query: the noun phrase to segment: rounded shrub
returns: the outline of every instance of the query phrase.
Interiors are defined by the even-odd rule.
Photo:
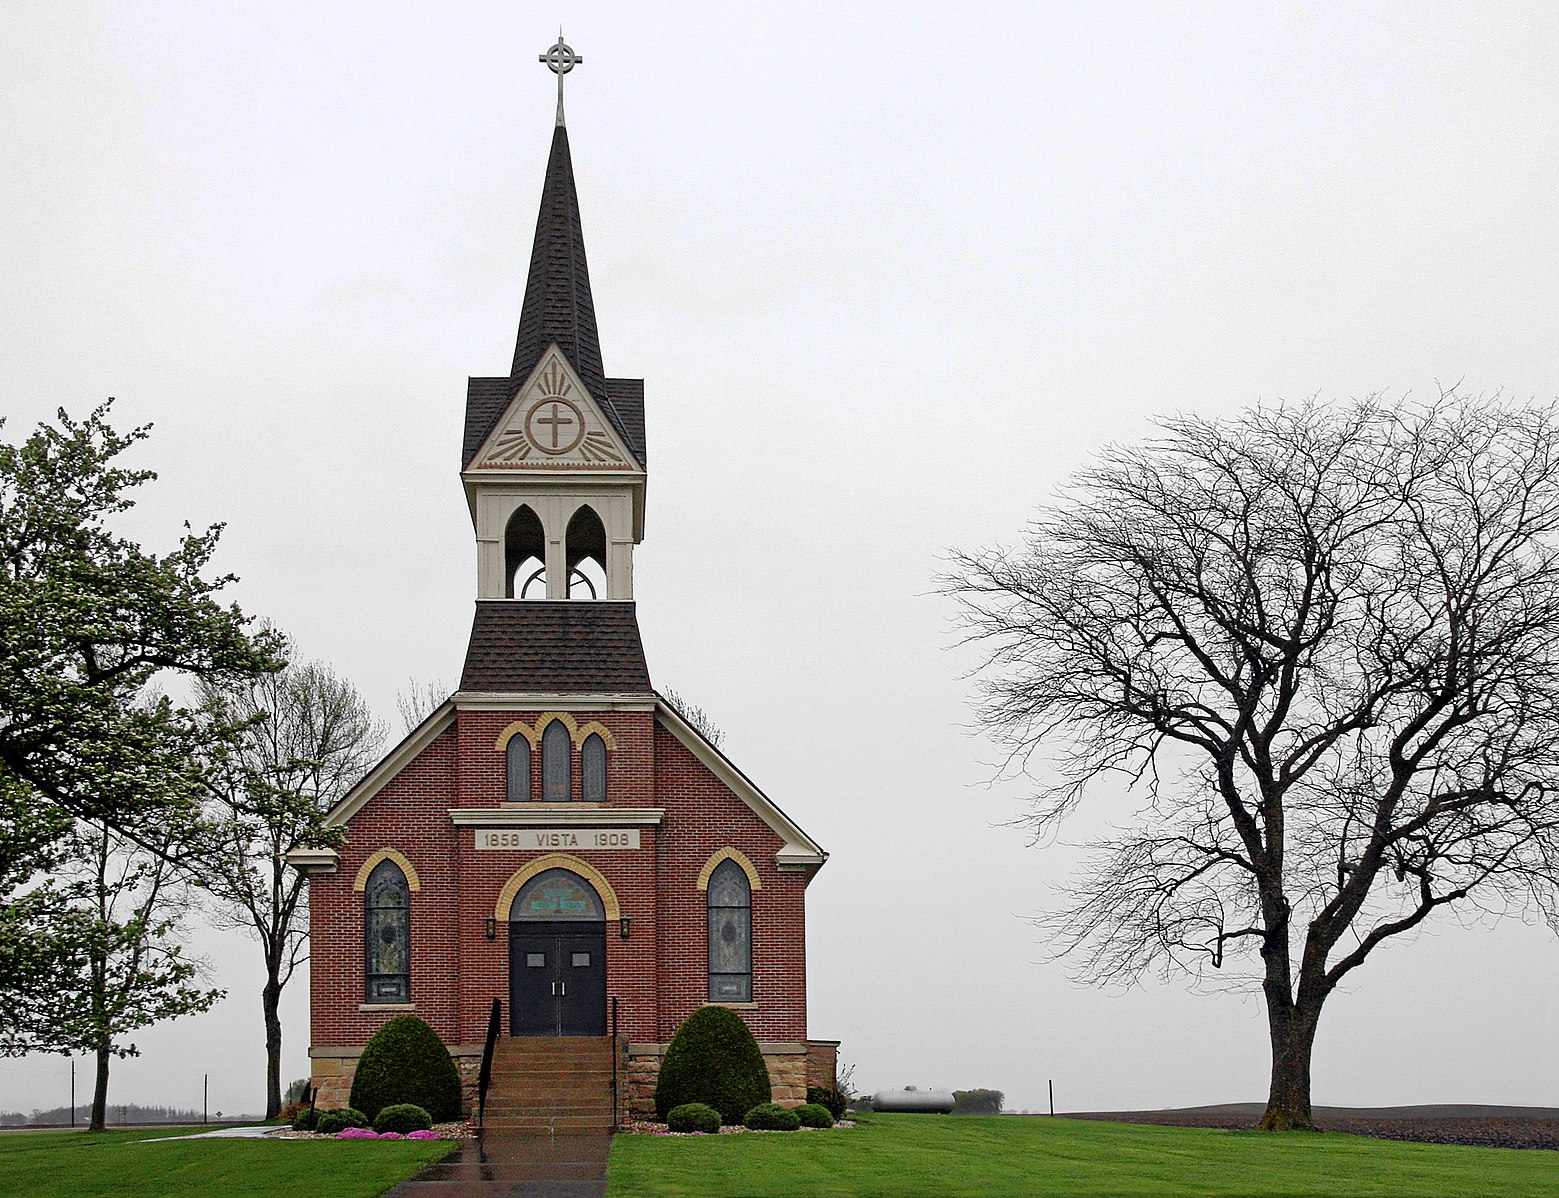
[[[296,1112],[291,1121],[291,1129],[297,1131],[315,1131],[320,1112],[310,1107],[302,1107]]]
[[[835,1088],[828,1087],[808,1086],[806,1093],[807,1103],[821,1105],[831,1113],[835,1122],[843,1119],[847,1103],[843,1094]]]
[[[347,1129],[368,1129],[369,1121],[362,1111],[353,1107],[329,1109],[319,1114],[314,1130],[322,1134],[335,1135]]]
[[[796,1111],[771,1102],[757,1105],[748,1111],[743,1122],[746,1127],[752,1130],[769,1131],[794,1131],[800,1128],[801,1120]]]
[[[373,1120],[373,1129],[382,1134],[390,1132],[404,1135],[413,1131],[429,1130],[433,1124],[429,1112],[420,1106],[408,1103],[384,1106]]]
[[[835,1120],[828,1108],[820,1104],[814,1103],[808,1103],[793,1109],[801,1125],[810,1128],[830,1128],[834,1125]]]
[[[388,1019],[364,1048],[354,1075],[350,1098],[352,1106],[367,1113],[371,1121],[387,1106],[411,1103],[424,1109],[434,1123],[459,1119],[463,1100],[460,1079],[450,1054],[436,1033],[420,1018],[407,1014]]]
[[[712,1107],[703,1103],[686,1103],[671,1109],[666,1116],[668,1130],[681,1133],[700,1132],[711,1134],[718,1133],[721,1126],[721,1114]]]
[[[679,1027],[666,1051],[657,1080],[656,1101],[657,1117],[664,1121],[672,1108],[691,1103],[704,1103],[719,1112],[723,1125],[739,1125],[748,1110],[771,1099],[772,1090],[768,1069],[755,1039],[740,1016],[728,1008],[707,1005],[694,1011]]]

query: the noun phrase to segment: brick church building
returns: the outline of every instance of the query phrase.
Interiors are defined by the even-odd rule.
[[[641,640],[633,592],[633,552],[642,539],[647,465],[643,380],[607,377],[598,337],[560,90],[559,103],[510,373],[469,379],[460,465],[477,544],[477,600],[459,689],[396,746],[327,816],[346,835],[339,849],[296,851],[288,859],[310,879],[312,1071],[321,1106],[344,1105],[361,1048],[389,1016],[414,1011],[440,1034],[472,1088],[495,998],[501,1005],[501,1036],[517,1052],[542,1040],[577,1042],[615,1055],[621,1086],[615,1119],[651,1108],[658,1062],[683,1018],[704,1003],[729,1005],[749,1024],[768,1061],[777,1101],[801,1102],[806,1084],[832,1084],[835,1044],[807,1039],[804,890],[827,854],[653,687]]]

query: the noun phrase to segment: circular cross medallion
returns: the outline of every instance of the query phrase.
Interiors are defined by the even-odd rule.
[[[548,397],[535,405],[526,416],[525,427],[528,438],[537,449],[549,455],[560,455],[571,451],[584,439],[585,425],[581,410],[568,400],[556,397]]]

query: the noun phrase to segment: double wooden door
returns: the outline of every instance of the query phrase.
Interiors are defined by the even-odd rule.
[[[551,922],[517,921],[510,923],[511,991],[511,1034],[515,1036],[598,1036],[606,1034],[605,923],[591,922]]]

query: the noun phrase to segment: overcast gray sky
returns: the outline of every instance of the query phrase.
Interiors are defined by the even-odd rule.
[[[895,4],[89,3],[12,4],[0,29],[0,403],[12,439],[61,405],[76,413],[113,394],[119,424],[156,423],[139,460],[161,471],[131,523],[150,546],[168,547],[181,520],[228,522],[219,565],[242,576],[234,596],[356,682],[387,721],[407,679],[457,681],[476,587],[472,535],[457,476],[465,377],[507,370],[553,113],[553,77],[535,61],[562,25],[585,62],[569,79],[569,127],[608,372],[645,379],[653,476],[636,589],[653,678],[711,711],[733,758],[834,855],[808,891],[811,1035],[840,1039],[859,1086],[993,1086],[1037,1109],[1052,1077],[1062,1110],[1262,1099],[1267,1055],[1260,1002],[1157,984],[1119,994],[1073,986],[1029,924],[1076,858],[1065,845],[1036,850],[1008,823],[1025,809],[1022,781],[988,787],[994,752],[967,728],[970,655],[954,647],[948,604],[928,593],[945,549],[1016,540],[1033,508],[1105,441],[1140,439],[1158,412],[1228,412],[1260,399],[1432,393],[1436,380],[1546,400],[1559,393],[1559,8],[1552,4]],[[1328,1007],[1317,1046],[1315,1097],[1321,1103],[1504,1102],[1559,1105],[1559,943],[1545,927],[1445,925],[1377,956]],[[231,996],[211,1012],[142,1035],[143,1058],[115,1066],[111,1100],[197,1104],[209,1070],[214,1110],[263,1106],[259,976],[248,941],[195,933]],[[0,1109],[64,1102],[64,1058],[0,1062]],[[286,999],[286,1076],[306,1072],[306,978]]]

